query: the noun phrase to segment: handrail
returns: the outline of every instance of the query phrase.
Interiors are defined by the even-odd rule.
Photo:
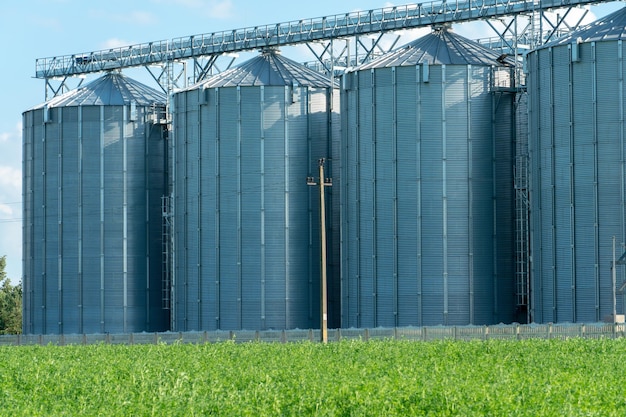
[[[36,78],[46,78],[69,76],[130,67],[144,66],[219,54],[309,42],[320,40],[356,36],[379,32],[422,27],[444,23],[457,23],[579,5],[605,2],[610,0],[458,0],[450,1],[445,0],[402,5],[366,11],[359,11],[316,18],[303,19],[280,23],[189,36],[110,49],[36,59]]]

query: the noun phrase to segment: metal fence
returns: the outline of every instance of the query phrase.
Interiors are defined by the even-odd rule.
[[[355,340],[410,340],[415,341],[460,340],[464,341],[501,339],[502,340],[588,338],[598,339],[603,338],[620,338],[626,336],[626,323],[600,323],[578,324],[535,324],[523,325],[519,324],[482,326],[446,326],[352,329],[328,329],[328,341]],[[270,342],[280,343],[310,341],[315,342],[320,340],[320,331],[311,329],[307,330],[297,330],[235,331],[172,332],[150,333],[101,334],[20,335],[0,335],[0,345],[70,345],[107,344],[139,344],[212,343],[228,341],[241,342]]]

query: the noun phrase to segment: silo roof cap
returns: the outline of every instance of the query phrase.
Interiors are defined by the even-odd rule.
[[[111,72],[83,86],[53,98],[44,103],[34,107],[33,110],[44,106],[55,107],[101,105],[127,105],[133,102],[140,106],[149,106],[154,104],[161,105],[165,105],[166,101],[166,96],[161,92],[116,72]]]
[[[622,40],[626,39],[626,7],[624,7],[606,16],[580,28],[554,41],[544,44],[541,49],[548,47],[572,43],[584,43],[602,41]]]
[[[431,33],[357,68],[360,69],[367,69],[400,66],[409,66],[422,64],[441,65],[462,65],[503,66],[514,65],[514,61],[507,57],[474,41],[468,39],[452,32],[448,26],[437,26]]]
[[[247,61],[236,67],[213,76],[191,87],[190,89],[223,87],[246,86],[292,86],[297,85],[311,87],[331,87],[331,82],[329,77],[283,56],[274,48],[262,49],[261,54]]]

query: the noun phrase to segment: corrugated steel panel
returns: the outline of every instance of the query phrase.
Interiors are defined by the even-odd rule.
[[[139,106],[149,107],[155,105],[161,107],[166,100],[164,94],[154,89],[125,76],[119,73],[110,72],[84,86],[58,96],[45,103],[36,106],[29,110],[44,108],[78,106],[120,106],[129,105],[134,102]]]
[[[498,317],[501,322],[509,323],[520,319],[510,307],[516,303],[514,296],[516,289],[512,278],[515,273],[515,257],[510,255],[515,252],[515,231],[511,226],[515,220],[515,190],[510,185],[515,183],[512,167],[515,163],[516,141],[525,142],[527,134],[525,130],[527,125],[525,100],[516,108],[516,96],[507,92],[494,95],[494,111],[497,122],[494,129],[495,157],[495,180],[496,199],[495,210],[497,239],[496,255],[497,259],[494,272],[490,267],[490,272],[496,273],[496,288],[490,286],[488,280],[479,280],[480,284],[475,285],[476,298],[486,300],[496,298],[497,302],[496,308]],[[487,205],[477,203],[475,212],[489,212]],[[477,224],[474,228],[474,233],[479,229],[485,230],[485,224]],[[489,125],[486,120],[482,122],[482,129],[487,129]],[[480,251],[474,250],[474,256],[481,256]],[[486,152],[482,159],[484,164],[487,160]],[[486,271],[478,276],[485,276],[489,273]],[[488,315],[482,320],[488,320]]]
[[[360,130],[359,117],[359,102],[358,73],[347,73],[345,76],[354,90],[351,94],[344,90],[341,91],[342,138],[344,138],[341,149],[341,172],[342,184],[341,188],[342,226],[341,274],[342,278],[342,327],[359,327],[359,313],[360,303],[359,278],[360,265],[359,258],[360,218],[358,209],[360,201],[359,187],[356,185],[360,183],[360,165],[349,161],[358,160],[359,146],[358,134]],[[354,125],[353,129],[347,128]]]
[[[24,280],[30,294],[24,308],[28,317],[24,332],[51,333],[85,333],[135,331],[158,331],[168,328],[167,318],[160,309],[161,257],[161,231],[160,198],[164,194],[163,141],[160,129],[149,123],[148,118],[151,108],[137,107],[139,117],[134,121],[128,120],[129,106],[78,106],[72,101],[64,102],[56,100],[24,114],[24,120],[35,134],[25,134],[25,148],[33,146],[32,161],[27,164],[35,175],[25,175],[25,187],[33,197],[32,204],[24,210],[25,223],[33,226],[25,229],[24,241],[33,248],[24,259],[26,275]],[[106,102],[125,86],[139,86],[135,81],[117,78],[109,90],[93,87],[103,85],[98,82],[91,83],[80,92],[99,102]],[[125,97],[131,97],[133,88],[118,93]],[[160,159],[155,166],[148,158]]]
[[[585,43],[624,40],[624,28],[626,28],[626,9],[622,8],[608,15],[576,30],[546,45],[547,46],[565,45],[573,43]]]
[[[478,43],[456,34],[449,28],[442,28],[420,38],[364,65],[359,69],[366,69],[387,67],[412,66],[423,64],[440,65],[476,65],[489,67],[493,65],[500,66],[498,59],[501,54]],[[515,64],[510,57],[504,61],[509,65]]]
[[[22,273],[23,277],[22,284],[23,295],[22,308],[23,315],[22,320],[24,333],[28,334],[34,331],[35,304],[33,275],[34,273],[34,247],[33,226],[35,213],[33,189],[35,173],[34,168],[35,129],[34,125],[34,112],[24,113],[23,120],[23,151],[22,164],[23,186],[23,253],[23,269]]]
[[[290,86],[323,87],[330,88],[332,84],[330,79],[319,72],[306,67],[281,55],[277,49],[268,49],[258,56],[249,60],[234,68],[227,70],[190,87],[191,90],[199,88],[238,87],[251,86],[255,87],[264,86]]]
[[[209,262],[195,275],[188,272],[194,267],[176,248],[177,281],[182,274],[189,281],[214,282],[199,289],[198,297],[203,307],[203,316],[212,314],[217,318],[203,321],[189,319],[191,299],[178,291],[176,322],[186,330],[211,330],[311,328],[319,324],[319,266],[318,203],[314,190],[306,186],[305,177],[316,174],[318,157],[332,158],[329,130],[327,79],[320,80],[320,88],[307,87],[305,81],[294,87],[290,83],[304,75],[286,73],[297,69],[282,57],[265,54],[235,71],[223,73],[216,84],[205,83],[175,95],[177,102],[174,115],[177,163],[181,172],[198,172],[203,184],[195,202],[187,198],[174,217],[180,240],[187,240],[190,234],[198,233],[198,255]],[[197,152],[188,147],[199,140],[201,158],[183,158],[179,155]],[[201,127],[197,130],[188,126],[188,114],[198,113]],[[183,183],[178,178],[175,182],[175,195],[186,193]],[[191,224],[184,220],[184,213],[198,217],[198,223]],[[185,98],[196,94],[203,94],[204,101]],[[271,76],[258,71],[264,68],[277,73]],[[177,105],[184,100],[187,106]]]
[[[403,260],[396,263],[397,273],[397,326],[406,326],[419,322],[420,308],[419,295],[420,291],[419,282],[420,273],[419,214],[419,192],[418,173],[420,168],[419,163],[419,137],[417,133],[418,119],[413,116],[415,111],[411,111],[417,104],[417,76],[415,67],[395,68],[396,77],[395,94],[396,132],[403,132],[412,134],[395,134],[396,140],[396,176],[395,197],[397,201],[396,227],[397,233],[397,260]],[[411,189],[415,192],[400,192]]]
[[[530,130],[535,148],[541,151],[542,170],[533,182],[533,208],[538,214],[533,216],[535,237],[533,243],[534,258],[541,257],[542,267],[534,268],[536,292],[540,292],[543,302],[535,306],[537,321],[597,321],[612,312],[611,255],[612,235],[623,240],[625,215],[624,204],[624,128],[621,114],[624,107],[623,82],[624,72],[622,43],[620,39],[625,26],[618,24],[625,14],[623,10],[575,33],[572,38],[584,41],[573,46],[568,42],[556,42],[531,54],[528,79],[539,81],[533,85],[529,84],[529,93],[537,97],[534,101],[536,114],[530,120]],[[572,47],[578,48],[580,60],[574,63],[570,60]],[[541,63],[550,63],[552,75],[545,78],[546,65]],[[623,300],[617,296],[617,310],[621,312]]]
[[[372,327],[383,325],[420,325],[445,324],[489,323],[500,318],[494,316],[494,222],[493,203],[501,194],[493,194],[495,174],[493,160],[492,94],[489,90],[490,67],[477,69],[467,65],[431,65],[428,83],[423,81],[421,67],[409,66],[395,67],[383,59],[380,66],[367,66],[345,76],[343,86],[343,194],[344,208],[342,250],[345,297],[343,326]],[[512,128],[501,132],[505,149],[501,169],[506,165],[509,169],[504,178],[512,181]],[[512,188],[503,189],[502,210],[512,210]],[[503,218],[498,226],[510,229],[505,236],[512,237],[512,218]],[[514,284],[509,261],[510,284],[503,286],[502,295]],[[510,103],[503,115],[512,120]],[[512,317],[513,312],[507,312],[501,317]]]
[[[372,165],[374,169],[372,174],[374,191],[373,218],[372,255],[374,264],[373,277],[376,305],[376,313],[374,326],[392,327],[396,325],[395,308],[397,277],[397,272],[395,268],[397,253],[397,227],[395,222],[397,215],[395,195],[396,173],[397,166],[395,157],[396,147],[395,114],[395,71],[390,68],[386,68],[375,72],[375,87],[373,107],[374,131]]]
[[[444,255],[444,241],[443,236],[445,215],[443,202],[444,182],[443,156],[444,150],[444,130],[442,121],[443,97],[443,66],[431,68],[429,83],[420,84],[421,113],[419,117],[420,121],[421,153],[420,173],[421,179],[421,204],[422,220],[421,224],[422,268],[422,322],[417,325],[443,324],[445,320],[444,313],[444,303],[446,303],[444,292],[444,264],[448,261]]]

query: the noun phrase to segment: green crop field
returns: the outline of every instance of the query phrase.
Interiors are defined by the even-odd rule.
[[[427,342],[395,341],[347,341],[324,344],[307,342],[286,344],[272,343],[234,343],[154,345],[10,346],[0,347],[0,414],[11,416],[115,416],[174,416],[212,415],[243,416],[313,415],[331,416],[626,416],[626,339],[535,340],[523,341]]]

